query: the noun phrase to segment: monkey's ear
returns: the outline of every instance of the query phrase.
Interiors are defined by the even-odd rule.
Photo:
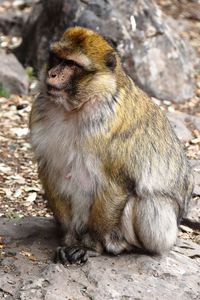
[[[104,60],[105,60],[105,64],[110,70],[114,71],[115,68],[117,63],[116,56],[114,52],[109,52],[105,55]]]
[[[116,41],[115,41],[111,38],[107,36],[102,35],[102,36],[107,43],[116,51],[117,51],[117,45]]]

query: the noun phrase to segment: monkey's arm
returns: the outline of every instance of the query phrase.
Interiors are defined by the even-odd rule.
[[[61,245],[57,247],[54,258],[54,263],[60,262],[64,264],[68,262],[71,263],[78,261],[82,263],[87,262],[88,254],[85,247],[82,246],[78,240],[74,229],[71,225],[72,219],[71,207],[70,204],[69,199],[63,199],[57,195],[57,196],[50,193],[47,187],[46,192],[48,195],[48,202],[51,209],[53,211],[54,217],[58,226],[59,234],[61,234]]]

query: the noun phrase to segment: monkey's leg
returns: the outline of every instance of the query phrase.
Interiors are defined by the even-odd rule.
[[[80,243],[77,239],[75,231],[71,226],[72,220],[72,215],[70,202],[66,199],[62,199],[58,197],[48,191],[48,201],[49,205],[53,211],[54,217],[58,226],[62,237],[61,240],[61,246],[58,246],[55,253],[54,260],[57,264],[59,262],[63,264],[68,262],[72,263],[76,261],[85,262],[87,259],[87,251],[78,244]]]
[[[177,209],[173,199],[162,197],[155,197],[156,198],[144,199],[138,199],[134,202],[133,209],[133,227],[137,237],[142,247],[148,251],[155,254],[161,254],[171,249],[171,247],[175,244],[178,230],[177,223],[176,209]]]
[[[99,240],[104,249],[108,252],[116,255],[124,251],[130,251],[131,246],[126,240],[124,236],[123,232],[121,228],[122,216],[124,208],[128,199],[127,195],[119,188],[115,187],[114,191],[105,191],[99,194],[95,199],[91,212],[88,226],[91,231],[97,240]]]
[[[97,256],[97,253],[102,253],[102,248],[97,241],[94,241],[87,230],[87,218],[83,215],[82,217],[83,211],[80,212],[72,209],[72,203],[66,199],[57,198],[52,201],[51,197],[49,201],[51,208],[54,213],[55,219],[59,222],[62,233],[62,237],[61,244],[57,248],[55,254],[54,260],[57,264],[59,262],[63,264],[68,263],[73,263],[77,262],[82,263],[86,262],[89,256]]]

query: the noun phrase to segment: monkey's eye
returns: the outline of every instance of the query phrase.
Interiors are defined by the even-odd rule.
[[[59,58],[54,52],[50,51],[49,54],[49,59],[48,64],[50,69],[51,68],[61,63],[62,61],[63,60]]]
[[[65,61],[64,59],[62,63],[64,66],[68,66],[75,69],[75,68],[80,69],[84,68],[80,65],[80,64],[73,60],[67,59]]]

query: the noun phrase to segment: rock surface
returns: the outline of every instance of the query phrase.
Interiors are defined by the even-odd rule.
[[[53,264],[50,259],[57,244],[55,239],[56,233],[53,220],[49,218],[30,217],[19,220],[0,219],[0,228],[1,244],[5,246],[1,249],[0,288],[0,299],[41,300],[39,299],[52,300],[77,299],[109,300],[142,299],[180,299],[185,300],[198,299],[199,295],[199,280],[200,270],[199,266],[200,250],[200,246],[190,241],[179,240],[178,243],[170,253],[162,257],[156,257],[138,254],[122,255],[115,257],[106,255],[90,258],[88,262],[83,266],[77,265],[69,265],[65,266]]]
[[[4,32],[2,33],[7,34],[17,35],[17,36],[21,34],[23,23],[23,19],[21,16],[17,16],[14,12],[10,12],[10,11],[8,12],[0,12],[0,32]]]
[[[194,178],[195,184],[194,188],[193,195],[197,196],[190,201],[189,207],[189,211],[187,216],[187,220],[190,222],[194,223],[194,226],[200,229],[200,189],[200,161],[198,160],[191,160],[190,163],[194,171]]]
[[[28,77],[24,69],[15,56],[11,53],[1,50],[0,53],[1,68],[0,71],[0,83],[2,84],[3,88],[7,89],[10,93],[17,94],[26,94],[28,91],[29,82],[28,81]]]
[[[123,59],[124,66],[127,71],[140,86],[151,95],[161,99],[168,99],[176,101],[183,101],[193,96],[194,55],[188,43],[179,37],[175,29],[176,23],[172,26],[172,21],[168,22],[167,17],[163,15],[158,7],[153,0],[149,1],[145,0],[94,0],[90,1],[68,0],[51,1],[41,1],[36,4],[24,29],[23,36],[23,42],[16,52],[20,60],[24,63],[33,66],[40,71],[46,60],[49,43],[53,40],[58,39],[65,29],[71,26],[78,25],[91,28],[107,37],[116,47]]]
[[[167,116],[177,136],[182,142],[190,140],[192,138],[192,134],[190,130],[187,127],[185,121],[186,123],[186,119],[185,115],[187,114],[176,112],[177,113],[169,112],[168,111]]]
[[[195,161],[191,161],[191,164],[194,170],[195,179],[195,183],[194,194],[196,195],[200,195],[200,160],[193,160]],[[200,219],[200,214],[199,217]]]
[[[167,115],[170,121],[172,121],[172,125],[177,122],[177,124],[178,124],[180,120],[181,122],[187,124],[185,123],[191,122],[200,132],[200,117],[194,116],[183,112],[177,111],[173,111],[175,112],[168,112]]]

